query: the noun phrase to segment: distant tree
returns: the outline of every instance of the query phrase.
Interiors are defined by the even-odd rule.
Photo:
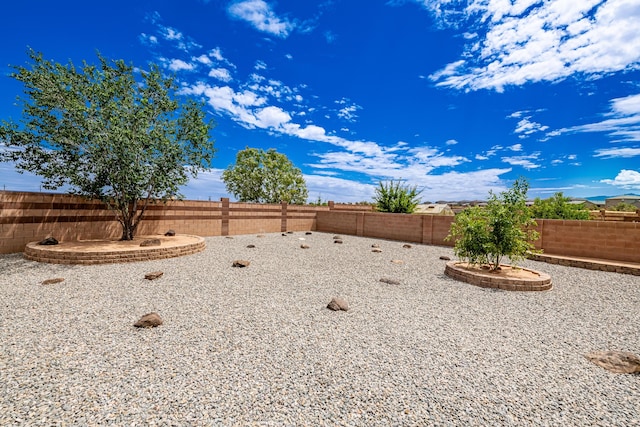
[[[590,220],[590,215],[589,211],[584,205],[570,204],[570,198],[564,197],[562,192],[557,192],[553,197],[543,200],[539,198],[535,199],[533,204],[530,208],[532,217],[539,219],[560,219],[583,220]]]
[[[473,207],[466,209],[458,214],[451,226],[447,240],[455,239],[454,252],[458,257],[471,263],[482,264],[488,264],[492,270],[497,270],[500,266],[503,257],[509,257],[513,264],[525,258],[528,252],[536,250],[532,242],[539,238],[538,233],[532,229],[536,224],[532,218],[526,204],[526,196],[528,189],[527,181],[518,178],[511,189],[497,195],[490,191],[486,207]]]
[[[412,187],[402,184],[400,180],[396,181],[392,180],[388,182],[379,181],[379,185],[375,190],[374,200],[377,210],[381,212],[400,213],[413,213],[416,207],[419,203],[419,195],[422,191],[418,191],[416,186]]]
[[[265,150],[253,148],[247,148],[237,153],[235,165],[230,166],[223,172],[222,177],[228,192],[232,194],[241,202],[275,203],[285,202],[296,204],[302,204],[306,203],[308,195],[307,187],[301,172],[286,156],[273,149]]]
[[[638,209],[635,205],[625,202],[621,202],[614,206],[613,206],[612,210],[616,211],[625,212],[634,212]]]
[[[149,204],[179,196],[179,188],[188,182],[189,175],[195,176],[209,165],[213,155],[213,143],[209,135],[213,122],[207,122],[201,105],[191,101],[181,104],[172,97],[177,87],[172,78],[165,78],[155,64],[147,71],[140,71],[141,80],[136,79],[134,68],[121,60],[112,61],[98,55],[99,64],[95,66],[84,62],[80,69],[71,64],[64,65],[43,59],[43,54],[30,50],[28,54],[33,63],[28,67],[14,67],[16,71],[11,76],[24,84],[26,97],[22,98],[23,118],[20,124],[4,121],[0,127],[0,139],[8,148],[0,154],[0,160],[15,162],[18,172],[28,171],[44,177],[43,187],[52,190],[68,184],[71,193],[102,200],[113,211],[122,227],[122,240],[132,240]]]

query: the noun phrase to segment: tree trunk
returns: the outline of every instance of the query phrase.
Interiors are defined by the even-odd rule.
[[[122,241],[128,241],[133,240],[135,229],[133,224],[135,215],[135,211],[133,211],[134,205],[130,204],[122,209],[120,213],[122,219],[121,223],[122,227]]]
[[[122,236],[121,240],[124,241],[128,241],[133,240],[134,234],[134,232],[131,226],[131,224],[123,224]]]

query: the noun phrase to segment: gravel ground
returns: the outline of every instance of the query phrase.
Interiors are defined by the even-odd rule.
[[[246,425],[269,426],[477,425],[622,426],[640,425],[640,375],[613,374],[587,361],[583,354],[595,350],[622,350],[640,353],[640,282],[637,276],[600,272],[527,261],[523,265],[552,275],[554,290],[535,294],[483,289],[445,277],[441,254],[453,257],[451,248],[417,245],[407,249],[399,242],[344,236],[344,244],[334,244],[331,233],[296,234],[277,234],[206,238],[208,248],[202,253],[168,260],[100,266],[62,266],[25,261],[20,254],[0,256],[0,425]],[[165,322],[155,329],[136,329],[132,325],[141,315],[157,311]],[[345,297],[351,307],[348,312],[332,312],[325,307],[333,296]],[[164,276],[152,282],[144,279],[145,272],[164,270]],[[231,268],[235,259],[251,260],[249,268]],[[42,280],[64,276],[62,284],[41,285]],[[399,286],[379,282],[382,276],[398,280]],[[380,243],[383,253],[371,253],[371,244]]]

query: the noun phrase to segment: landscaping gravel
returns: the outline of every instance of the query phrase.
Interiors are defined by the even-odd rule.
[[[640,354],[640,282],[639,277],[526,261],[521,265],[551,274],[554,286],[552,291],[523,293],[484,289],[447,278],[440,255],[454,257],[451,248],[413,244],[405,249],[403,243],[342,235],[343,244],[333,244],[333,233],[289,233],[207,238],[205,252],[174,259],[113,265],[77,266],[42,264],[24,260],[20,254],[0,256],[0,425],[139,425],[376,426],[399,425],[640,426],[640,374],[613,374],[589,362],[583,355],[593,350],[623,350]],[[148,312],[157,312],[165,323],[155,329],[133,328],[133,323]],[[325,307],[334,296],[346,299],[349,311],[331,311]],[[164,276],[152,281],[144,279],[146,273],[163,270]],[[249,260],[248,268],[232,268],[234,260]],[[65,281],[42,286],[42,280],[63,277]],[[381,278],[396,280],[399,284],[380,282]],[[383,252],[371,252],[375,242]]]

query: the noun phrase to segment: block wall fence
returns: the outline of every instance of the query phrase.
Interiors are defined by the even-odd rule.
[[[392,214],[373,212],[370,206],[338,204],[329,201],[329,206],[307,206],[280,204],[233,203],[224,198],[219,201],[173,201],[149,206],[138,231],[139,235],[159,234],[173,228],[178,234],[194,234],[202,237],[292,231],[315,231],[402,241],[433,245],[452,246],[453,242],[444,240],[455,217],[443,216]],[[0,191],[0,254],[22,252],[27,243],[53,236],[60,240],[117,239],[121,234],[121,229],[113,214],[101,203],[80,197],[60,194]],[[540,237],[535,246],[550,255],[596,258],[606,260],[640,263],[640,222],[537,220]]]

